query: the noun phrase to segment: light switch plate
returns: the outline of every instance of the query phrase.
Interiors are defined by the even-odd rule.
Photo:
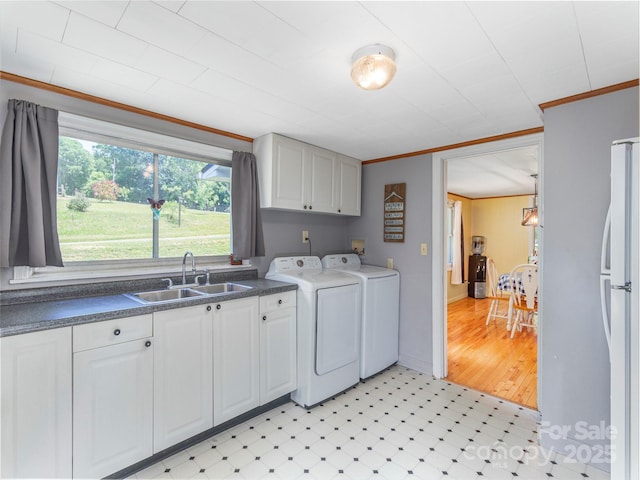
[[[387,258],[387,268],[392,269],[394,268],[394,263],[393,258]]]
[[[422,256],[427,255],[427,243],[421,243],[420,252]]]

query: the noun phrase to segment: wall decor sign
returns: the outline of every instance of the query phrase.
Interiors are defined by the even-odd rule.
[[[385,185],[384,200],[384,242],[404,242],[405,232],[406,183],[400,183],[396,184],[389,184]]]

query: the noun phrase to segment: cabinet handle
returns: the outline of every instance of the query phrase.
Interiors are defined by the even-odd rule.
[[[308,208],[306,204],[302,207],[305,209],[307,209]]]
[[[265,314],[262,318],[263,321],[266,321],[267,320],[267,316]]]
[[[206,307],[206,311],[208,311],[208,312],[212,310],[210,309],[212,309],[210,305]]]
[[[219,310],[221,309],[221,304],[217,304],[219,305],[216,305],[216,309]]]
[[[311,204],[310,206],[309,204],[309,210],[313,209],[312,208]]]
[[[338,209],[338,213],[341,213],[341,209]]]
[[[280,306],[283,302],[283,300],[281,299],[280,300],[279,298],[278,303]]]
[[[116,336],[120,335],[121,331],[120,329],[115,329],[113,333]]]
[[[150,347],[151,345],[151,341],[147,340],[145,343],[145,347]]]

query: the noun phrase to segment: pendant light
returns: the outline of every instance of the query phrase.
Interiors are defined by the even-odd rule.
[[[534,178],[534,186],[535,190],[533,203],[533,207],[523,208],[523,219],[521,223],[522,226],[538,226],[539,222],[538,210],[537,205],[537,198],[538,194],[537,189],[537,174],[530,175]]]
[[[389,47],[379,44],[375,44],[360,48],[353,54],[352,61],[351,77],[355,84],[359,87],[366,90],[375,90],[380,89],[387,85],[393,78],[396,72],[395,57],[394,51]]]

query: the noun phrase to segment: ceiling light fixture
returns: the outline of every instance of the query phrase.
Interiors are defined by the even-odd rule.
[[[533,207],[527,208],[523,208],[523,219],[521,223],[522,226],[538,226],[539,222],[538,210],[537,205],[537,198],[538,194],[537,189],[537,174],[530,175],[534,178],[534,185],[535,191],[533,201]]]
[[[351,77],[355,84],[359,87],[366,90],[375,90],[380,89],[387,85],[393,78],[396,72],[395,57],[394,51],[389,47],[379,44],[375,44],[360,48],[353,54],[352,61]]]

